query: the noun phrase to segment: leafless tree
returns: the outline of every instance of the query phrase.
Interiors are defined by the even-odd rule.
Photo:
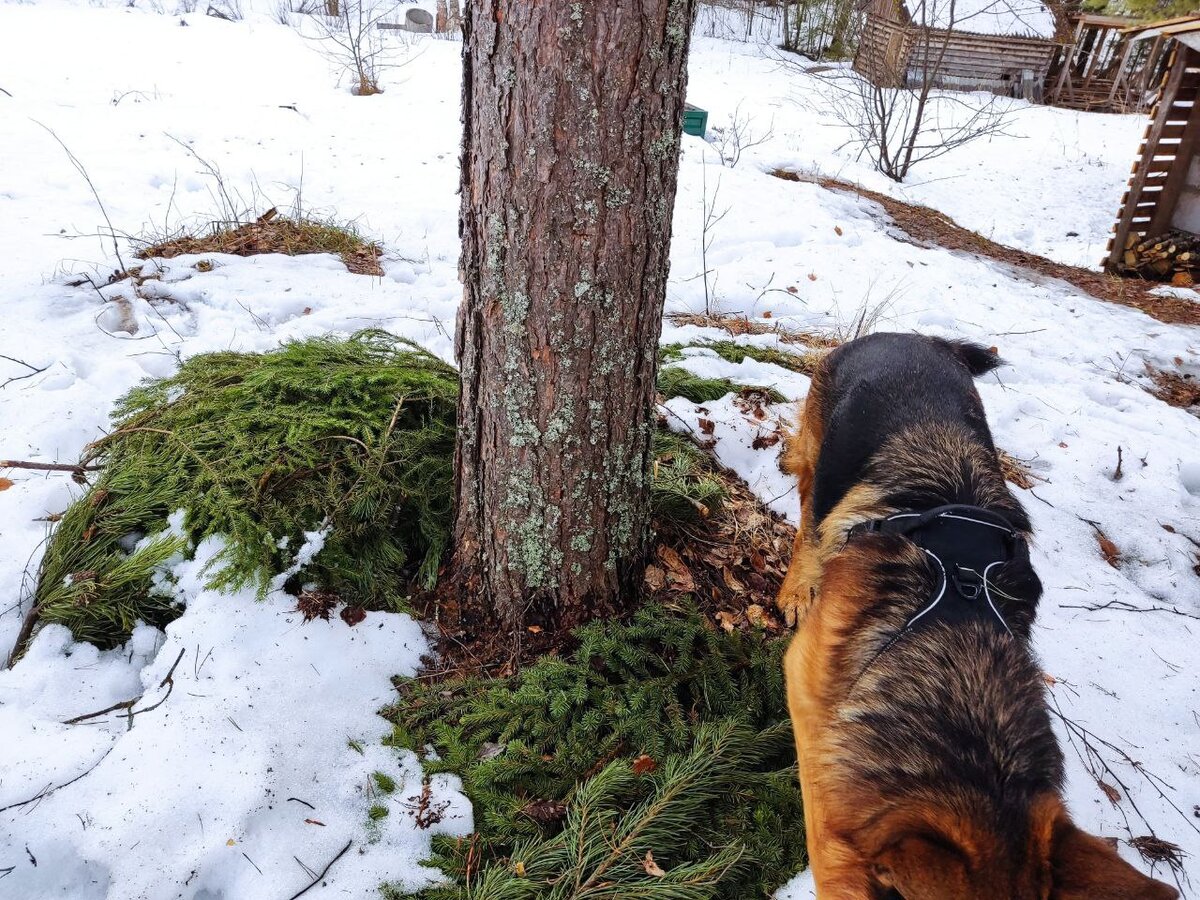
[[[346,71],[354,81],[352,92],[361,97],[381,93],[380,78],[383,71],[400,66],[407,62],[411,47],[407,33],[399,30],[384,30],[379,27],[400,8],[397,0],[344,0],[326,3],[325,15],[314,15],[319,46],[326,56]]]
[[[819,75],[830,90],[823,107],[849,128],[853,136],[849,143],[860,147],[880,172],[900,183],[915,166],[934,159],[981,138],[1004,133],[1014,109],[1010,98],[994,95],[986,99],[982,93],[960,94],[940,89],[940,77],[954,28],[964,23],[957,17],[956,0],[921,0],[913,11],[913,22],[907,29],[905,46],[898,52],[873,53],[864,76],[842,68]]]

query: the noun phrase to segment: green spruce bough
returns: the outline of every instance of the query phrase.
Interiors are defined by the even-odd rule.
[[[805,861],[803,820],[782,679],[781,644],[764,636],[721,633],[696,612],[651,607],[638,612],[629,623],[597,622],[577,631],[578,646],[569,658],[546,657],[511,679],[402,683],[400,701],[384,713],[396,724],[390,743],[422,753],[431,745],[438,759],[425,761],[427,771],[458,773],[474,808],[476,833],[468,839],[436,838],[434,861],[454,882],[419,894],[422,900],[578,900],[585,898],[727,898],[733,900],[767,896],[800,869]]]
[[[180,612],[169,591],[152,589],[157,571],[208,535],[224,535],[228,545],[209,573],[214,587],[237,588],[250,584],[263,594],[276,574],[289,568],[308,531],[327,531],[323,550],[292,579],[291,590],[307,582],[367,608],[402,609],[412,581],[431,587],[448,548],[452,524],[454,431],[458,384],[456,371],[419,347],[381,331],[364,331],[347,338],[319,338],[293,342],[269,353],[208,353],[186,360],[175,375],[138,386],[117,403],[110,434],[90,447],[82,462],[103,467],[95,483],[57,524],[43,559],[36,595],[40,621],[66,624],[77,638],[110,648],[126,640],[138,620],[162,627]],[[689,441],[663,431],[656,436],[652,504],[658,520],[685,521],[714,512],[724,493],[707,457]],[[677,366],[664,368],[660,388],[667,397],[695,391],[695,382],[711,382],[707,391],[721,397],[738,386],[723,380],[696,379]],[[167,517],[183,510],[183,533],[166,530]]]

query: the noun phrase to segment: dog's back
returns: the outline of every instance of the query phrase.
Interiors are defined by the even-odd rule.
[[[1001,365],[998,355],[977,345],[907,334],[879,333],[858,339],[833,350],[823,362],[818,389],[824,426],[824,439],[816,472],[812,501],[815,520],[820,522],[864,476],[866,468],[888,441],[916,427],[944,424],[963,429],[967,438],[994,454],[992,438],[972,379]],[[972,498],[960,494],[942,502],[971,503]],[[977,486],[961,485],[967,491]]]
[[[881,334],[853,341],[828,354],[814,377],[798,437],[788,449],[788,464],[799,477],[803,523],[780,605],[800,610],[801,623],[787,659],[788,689],[805,796],[809,846],[821,900],[901,897],[905,900],[1171,899],[1176,892],[1137,873],[1106,846],[1073,827],[1059,798],[1064,764],[1046,709],[1044,678],[1027,644],[1041,588],[1024,543],[1030,528],[1024,509],[1008,490],[973,379],[1001,364],[994,353],[979,346],[913,335]],[[1006,547],[975,583],[981,588],[972,596],[962,561],[978,547]],[[952,510],[941,532],[906,530],[925,513]]]

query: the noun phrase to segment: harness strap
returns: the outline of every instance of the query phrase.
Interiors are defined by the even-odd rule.
[[[977,617],[982,613],[996,620],[1011,637],[1012,632],[991,597],[988,578],[992,568],[1012,560],[1023,538],[1003,516],[991,510],[969,505],[951,504],[920,512],[900,512],[884,518],[865,521],[852,526],[847,533],[847,540],[871,534],[893,534],[908,538],[933,560],[940,574],[939,586],[930,600],[908,620],[903,629],[888,643],[888,647],[919,623],[928,624],[939,619],[954,623]],[[979,603],[981,597],[987,609]]]

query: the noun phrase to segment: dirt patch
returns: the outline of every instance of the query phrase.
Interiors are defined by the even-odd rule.
[[[352,273],[382,277],[384,273],[379,261],[383,252],[378,245],[363,238],[353,228],[326,222],[280,217],[273,208],[253,222],[229,226],[216,224],[208,234],[180,236],[150,244],[138,250],[137,256],[142,259],[156,257],[169,258],[186,254],[222,253],[240,256],[275,253],[293,256],[320,253],[331,253],[339,256]]]
[[[1118,277],[1054,262],[1041,256],[1002,245],[961,226],[945,215],[931,208],[907,203],[886,195],[837,179],[807,176],[785,170],[775,170],[772,174],[784,180],[813,182],[828,189],[856,194],[880,204],[899,228],[915,242],[933,244],[950,250],[963,251],[996,260],[1043,276],[1068,282],[1087,294],[1098,299],[1139,310],[1161,322],[1171,324],[1200,325],[1200,303],[1152,293],[1161,284],[1135,279]]]
[[[1147,364],[1146,370],[1154,385],[1153,394],[1170,405],[1181,408],[1200,411],[1200,382],[1191,374],[1157,369]]]

